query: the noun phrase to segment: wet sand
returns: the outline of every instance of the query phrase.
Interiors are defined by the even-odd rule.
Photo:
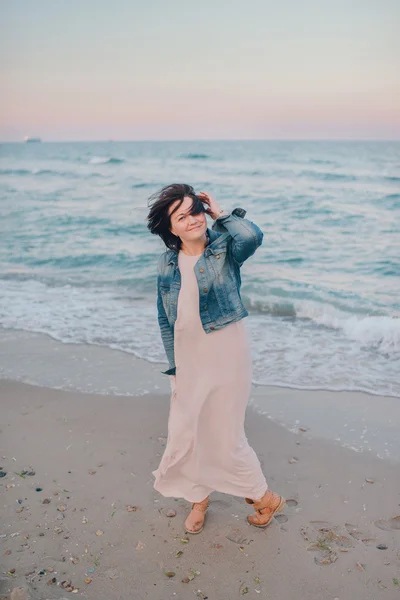
[[[166,440],[169,397],[164,395],[122,396],[93,395],[49,389],[4,380],[0,382],[1,416],[0,467],[6,475],[0,478],[1,509],[0,544],[0,597],[5,597],[17,586],[24,588],[31,600],[65,598],[71,594],[92,600],[150,599],[154,600],[199,598],[217,600],[248,598],[371,600],[400,598],[400,462],[355,452],[326,439],[310,438],[307,431],[291,432],[247,407],[246,433],[261,462],[270,488],[288,498],[288,505],[266,530],[253,528],[245,520],[251,509],[242,499],[213,492],[204,532],[197,536],[185,536],[183,526],[190,505],[182,499],[164,498],[154,490],[152,472],[158,465]]]

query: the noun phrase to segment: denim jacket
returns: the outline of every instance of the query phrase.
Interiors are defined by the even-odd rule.
[[[240,293],[241,281],[240,268],[246,259],[250,257],[262,243],[263,233],[257,225],[244,218],[246,211],[241,208],[236,208],[229,214],[222,215],[215,220],[211,229],[207,229],[209,242],[194,267],[199,289],[199,313],[204,330],[207,334],[245,317],[248,313],[241,299]],[[177,307],[181,281],[180,271],[178,265],[178,252],[168,249],[158,258],[157,299],[158,320],[162,340],[170,368],[162,373],[168,375],[176,375],[174,355],[174,325],[177,318]]]

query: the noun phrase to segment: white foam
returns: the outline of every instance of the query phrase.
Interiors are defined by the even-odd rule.
[[[110,158],[111,157],[95,157],[97,156],[90,158],[88,162],[90,163],[88,164],[105,164],[109,162]]]
[[[348,338],[359,342],[361,345],[372,346],[383,352],[389,353],[392,352],[396,353],[400,352],[400,318],[396,317],[382,316],[368,316],[352,315],[328,305],[302,301],[303,302],[296,302],[296,313],[298,317],[311,319],[316,324],[342,331]]]
[[[256,384],[305,389],[323,389],[335,391],[364,391],[372,394],[400,396],[400,359],[397,352],[399,320],[384,317],[344,318],[339,314],[337,328],[333,327],[333,315],[328,311],[313,314],[315,318],[330,323],[331,327],[321,327],[313,320],[302,319],[286,320],[267,315],[252,315],[245,320],[250,334],[253,363],[253,379]],[[35,280],[9,280],[0,280],[0,325],[9,328],[47,334],[64,343],[93,344],[123,351],[152,362],[165,362],[166,358],[158,326],[156,310],[156,298],[135,300],[130,289],[104,287],[74,287],[69,285],[52,287]]]
[[[67,285],[60,287],[50,287],[38,281],[31,280],[23,281],[8,280],[0,282],[0,325],[6,328],[18,329],[38,333],[45,333],[64,343],[81,343],[94,344],[124,351],[146,359],[152,362],[162,362],[165,358],[158,329],[155,303],[133,302],[128,293],[124,296],[120,290],[115,291],[109,288],[77,288]]]

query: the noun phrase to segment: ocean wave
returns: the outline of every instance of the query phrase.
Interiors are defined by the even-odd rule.
[[[389,316],[370,316],[352,315],[328,305],[320,305],[310,302],[299,302],[295,308],[297,317],[310,320],[318,325],[322,325],[328,328],[341,331],[348,338],[358,342],[363,346],[375,349],[382,353],[389,354],[396,354],[400,352],[400,318]]]
[[[378,274],[384,276],[400,276],[400,266],[399,262],[391,259],[376,261],[374,266],[372,270],[373,273]]]
[[[115,235],[135,235],[143,233],[147,234],[148,232],[145,224],[132,224],[130,225],[110,225],[104,228],[104,232],[106,232]]]
[[[278,258],[274,260],[274,263],[278,264],[281,263],[286,264],[290,264],[288,265],[294,264],[294,265],[303,263],[306,260],[302,257],[293,257],[289,258]]]
[[[242,294],[242,299],[252,313],[257,313],[261,315],[269,315],[277,317],[289,317],[293,318],[296,317],[296,312],[295,307],[292,301],[288,299],[287,301],[276,301],[274,298],[263,300]]]
[[[117,267],[134,268],[141,260],[126,253],[121,252],[117,254],[108,254],[104,253],[94,254],[87,253],[87,254],[55,256],[47,258],[27,258],[23,259],[24,264],[37,267],[50,266],[60,269],[78,269],[84,267],[89,267],[100,266],[104,268]]]
[[[323,164],[335,166],[338,166],[338,163],[330,160],[318,159],[309,159],[308,163],[313,164]]]
[[[0,169],[0,175],[19,175],[23,176],[29,174],[31,174],[31,171],[24,169]]]
[[[400,319],[385,317],[353,316],[342,311],[335,311],[330,307],[309,302],[281,301],[271,308],[270,315],[258,315],[250,312],[247,326],[252,337],[252,350],[254,358],[254,377],[261,383],[271,385],[279,381],[285,386],[327,389],[331,386],[351,387],[399,395],[398,367],[400,340]],[[156,362],[166,361],[156,317],[156,300],[153,275],[149,275],[146,290],[136,271],[137,280],[125,280],[126,285],[116,287],[117,280],[104,285],[84,280],[80,286],[70,280],[51,284],[29,279],[15,273],[16,277],[0,281],[0,325],[6,328],[45,333],[66,343],[93,344],[120,350]],[[126,271],[127,277],[135,272],[135,268]],[[96,276],[97,269],[87,271]],[[63,275],[60,269],[57,275],[61,279]]]
[[[294,384],[278,379],[269,380],[267,383],[255,377],[252,381],[255,385],[265,387],[273,387],[286,388],[295,390],[314,391],[343,392],[360,392],[376,396],[383,396],[396,398],[400,398],[400,393],[396,391],[394,392],[384,387],[376,389],[361,384],[357,385],[340,385],[342,384],[332,385],[323,384],[317,385],[304,385],[297,383]]]
[[[99,290],[111,290],[117,299],[117,293],[127,293],[130,301],[139,298],[143,299],[145,293],[147,301],[150,293],[152,294],[154,303],[155,286],[153,273],[145,274],[134,271],[128,272],[126,276],[121,274],[114,277],[101,276],[97,279],[93,276],[89,286],[87,279],[79,275],[69,276],[67,282],[62,271],[56,274],[40,271],[35,273],[29,268],[25,270],[19,269],[14,271],[10,269],[0,275],[0,285],[3,285],[3,295],[12,294],[16,286],[20,286],[21,294],[30,298],[30,302],[35,302],[38,292],[42,294],[43,290],[50,296],[59,289],[70,290],[72,295],[80,290],[87,290],[90,294],[92,289]]]
[[[196,153],[188,153],[180,156],[180,158],[190,159],[197,160],[202,160],[210,158],[210,156],[206,154]]]
[[[309,300],[291,300],[291,299],[276,301],[272,298],[265,300],[243,297],[244,301],[248,303],[250,312],[277,317],[309,321],[319,326],[334,330],[340,330],[347,338],[358,342],[363,345],[373,348],[383,353],[392,354],[400,352],[400,317],[352,314],[328,304],[324,304]]]
[[[71,215],[66,214],[62,215],[56,215],[51,218],[51,222],[52,226],[56,227],[60,226],[81,225],[97,226],[98,225],[106,225],[110,223],[109,219],[95,216],[75,215]]]
[[[16,175],[20,176],[35,175],[51,174],[64,175],[68,175],[69,173],[54,171],[46,169],[30,169],[32,170],[26,169],[0,169],[0,175]]]
[[[148,182],[142,182],[140,183],[133,184],[130,186],[132,189],[147,188],[151,187],[150,188],[154,187],[154,183]]]
[[[324,181],[356,181],[357,177],[353,175],[349,175],[337,173],[322,172],[306,170],[300,172],[299,175],[301,177],[309,177]]]
[[[242,170],[244,171],[239,171],[238,170],[237,175],[254,176],[261,176],[268,177],[269,175],[268,173],[262,170]]]
[[[400,194],[391,194],[384,196],[374,202],[374,204],[379,206],[380,207],[390,211],[395,210],[400,208]]]
[[[89,159],[89,164],[118,164],[123,163],[126,161],[124,159],[113,157],[96,157],[96,156]]]
[[[66,172],[54,171],[50,169],[34,169],[30,172],[35,175],[53,175],[53,174],[65,176],[71,174],[70,172]]]
[[[30,176],[51,176],[75,179],[98,177],[101,178],[106,177],[100,173],[95,173],[81,174],[71,171],[63,171],[48,169],[35,169],[0,169],[0,175],[15,175],[23,177]]]
[[[400,194],[389,194],[385,196],[384,195],[383,199],[394,200],[400,200]]]

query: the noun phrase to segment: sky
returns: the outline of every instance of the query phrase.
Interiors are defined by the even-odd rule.
[[[188,0],[0,0],[0,141],[21,141],[25,135],[40,136],[44,141],[103,140],[276,139],[400,139],[400,0],[204,0],[200,2]]]

